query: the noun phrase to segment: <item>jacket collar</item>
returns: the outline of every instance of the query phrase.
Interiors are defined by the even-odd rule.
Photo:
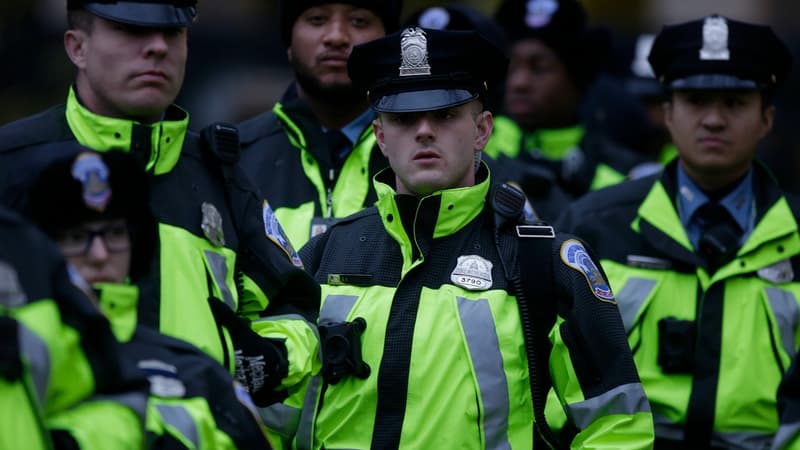
[[[713,277],[718,278],[774,263],[800,252],[800,239],[798,239],[798,226],[793,212],[782,192],[769,173],[759,162],[753,164],[753,193],[756,209],[755,228],[740,248],[737,258],[745,263],[743,267],[734,267],[730,264],[716,273]],[[677,170],[678,161],[674,160],[665,168],[661,178],[657,180],[641,204],[633,224],[634,229],[638,230],[649,244],[663,253],[693,266],[703,265],[700,258],[696,255],[678,215],[676,205],[678,193]],[[780,250],[773,252],[768,250],[773,247]],[[762,253],[761,249],[768,249]]]
[[[98,297],[100,307],[104,314],[108,319],[115,336],[121,342],[126,342],[131,339],[137,326],[138,289],[135,285],[122,283],[97,283],[93,287]]]
[[[551,159],[561,159],[572,149],[579,146],[585,134],[585,128],[581,125],[573,125],[575,126],[553,129],[539,129],[524,135],[524,146],[528,151],[537,150],[543,155]]]
[[[159,175],[167,173],[173,169],[179,159],[189,121],[188,113],[175,105],[171,105],[164,114],[164,119],[153,124],[142,124],[135,121],[101,116],[90,111],[79,102],[74,87],[70,87],[66,108],[66,117],[68,125],[80,144],[98,151],[117,150],[132,152],[144,163],[147,171]]]
[[[489,170],[483,162],[477,176],[477,183],[473,186],[441,190],[420,198],[395,193],[395,173],[389,168],[383,170],[374,176],[374,184],[378,197],[376,205],[385,229],[402,247],[405,262],[414,261],[417,255],[425,256],[432,240],[457,233],[474,219],[483,211],[490,185]]]

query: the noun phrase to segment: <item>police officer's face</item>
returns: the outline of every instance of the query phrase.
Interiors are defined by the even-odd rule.
[[[174,28],[160,29],[131,26],[94,17],[90,30],[68,30],[65,34],[65,46],[72,61],[78,67],[77,90],[82,103],[93,112],[105,116],[139,120],[145,122],[156,121],[177,96],[183,81],[187,51],[187,36],[185,28]]]
[[[577,117],[577,111],[580,98],[580,91],[571,80],[566,67],[551,48],[536,39],[523,39],[516,42],[512,47],[506,83],[505,104],[505,112],[525,129],[530,130],[537,128],[553,128],[572,125]]]
[[[373,123],[378,144],[396,175],[396,191],[400,193],[422,196],[447,188],[471,186],[475,181],[474,159],[476,154],[484,148],[491,133],[493,121],[491,113],[482,109],[478,100],[464,105],[433,111],[406,113],[381,113],[380,118]]]
[[[774,116],[774,107],[762,108],[761,95],[756,91],[731,91],[700,90],[696,91],[680,91],[673,93],[671,102],[665,104],[665,122],[677,147],[682,165],[690,176],[703,188],[712,190],[723,187],[744,175],[750,167],[760,141],[771,129]]]
[[[339,89],[350,89],[351,82],[347,73],[347,60],[354,45],[365,43],[385,35],[383,23],[377,15],[370,10],[346,4],[330,3],[306,9],[295,22],[292,31],[291,45],[287,51],[288,58],[294,69],[301,88],[308,91],[313,95],[324,95],[326,91],[335,91]]]
[[[123,219],[105,220],[88,222],[76,227],[64,230],[58,234],[56,240],[67,260],[89,284],[105,282],[114,283],[122,283],[128,278],[131,264],[131,242],[127,222]]]

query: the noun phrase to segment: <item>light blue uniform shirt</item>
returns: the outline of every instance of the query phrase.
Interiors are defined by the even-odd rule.
[[[685,172],[680,164],[678,167],[678,199],[677,204],[679,216],[690,241],[696,250],[702,231],[701,225],[695,214],[699,208],[709,202],[709,198],[691,179]],[[742,235],[739,240],[740,245],[744,242],[751,232],[755,221],[755,206],[752,185],[752,168],[743,179],[735,188],[719,201],[731,215],[739,226]]]

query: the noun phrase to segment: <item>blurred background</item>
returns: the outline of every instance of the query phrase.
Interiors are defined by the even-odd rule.
[[[177,103],[189,110],[192,118],[191,127],[196,129],[214,121],[238,122],[270,108],[281,95],[292,78],[279,37],[277,0],[199,0],[199,21],[191,30],[189,36],[189,57],[185,84]],[[778,110],[774,131],[764,143],[759,155],[773,171],[785,189],[800,194],[800,138],[793,128],[800,119],[800,30],[797,25],[800,14],[800,1],[790,0],[582,0],[592,22],[612,30],[617,60],[610,61],[609,66],[618,70],[625,65],[622,49],[629,51],[636,36],[641,33],[656,33],[662,25],[695,19],[715,12],[735,19],[771,25],[791,48],[795,61],[791,79],[778,91],[776,103]],[[65,27],[66,0],[0,0],[0,50],[4,70],[0,71],[0,125],[65,101],[66,91],[74,76],[74,69],[63,51],[62,38]],[[403,18],[424,7],[440,5],[453,2],[422,0],[404,0]],[[460,1],[490,15],[500,5],[500,0]]]

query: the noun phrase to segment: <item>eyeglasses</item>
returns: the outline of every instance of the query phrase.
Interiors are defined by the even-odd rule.
[[[129,227],[123,222],[93,229],[85,228],[76,228],[67,230],[59,235],[57,239],[58,244],[61,250],[64,255],[70,257],[86,255],[96,237],[100,237],[109,252],[121,252],[130,249],[131,240]]]

